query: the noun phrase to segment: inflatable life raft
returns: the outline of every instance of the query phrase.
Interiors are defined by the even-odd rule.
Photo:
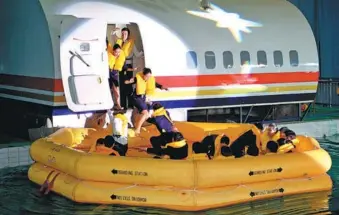
[[[302,146],[303,151],[283,154],[271,154],[256,156],[246,156],[241,158],[227,157],[220,156],[210,160],[204,156],[191,156],[184,160],[153,159],[151,155],[138,151],[135,146],[149,146],[149,137],[158,135],[155,126],[148,126],[139,137],[134,137],[132,131],[129,140],[129,149],[126,157],[116,156],[110,156],[88,152],[95,147],[96,140],[109,134],[108,129],[64,128],[46,138],[39,139],[33,143],[30,149],[30,155],[35,162],[30,168],[28,174],[30,180],[40,185],[46,181],[53,182],[53,191],[74,201],[84,203],[115,204],[156,207],[176,210],[191,211],[204,210],[249,201],[286,195],[327,190],[332,190],[332,179],[326,174],[331,166],[331,159],[328,153],[322,149],[314,138],[302,136],[298,136],[299,142]],[[184,135],[190,146],[192,142],[200,141],[208,134],[226,134],[232,142],[251,128],[256,134],[260,135],[255,126],[248,124],[235,124],[197,123],[179,122],[175,125]]]

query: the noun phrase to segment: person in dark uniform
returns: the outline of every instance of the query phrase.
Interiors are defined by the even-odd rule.
[[[219,135],[215,134],[213,134],[206,136],[201,142],[197,142],[193,143],[192,148],[194,153],[197,154],[206,153],[206,154],[210,160],[211,159],[220,155],[221,151],[221,146],[224,145],[228,145],[230,140],[228,139],[230,138],[223,134]]]
[[[229,138],[225,135],[209,135],[204,138],[200,143],[198,142],[193,144],[193,151],[196,153],[206,153],[209,157],[217,155],[218,153],[226,157],[231,156],[238,158],[242,157],[246,154],[253,156],[259,156],[259,150],[256,144],[256,138],[258,138],[251,129],[243,134],[239,137],[231,144]],[[247,151],[244,150],[247,148]]]
[[[147,122],[154,124],[157,128],[160,134],[159,136],[154,136],[150,138],[150,143],[151,141],[152,148],[146,148],[147,153],[156,155],[156,157],[167,155],[172,159],[185,159],[188,155],[188,146],[186,141],[183,136],[174,125],[174,124],[170,116],[168,111],[159,103],[155,103],[152,105],[153,111],[152,117],[148,118]]]
[[[126,58],[125,64],[122,71],[119,76],[120,82],[120,92],[121,106],[126,109],[128,108],[132,108],[133,106],[133,101],[132,97],[133,91],[133,87],[130,85],[125,85],[124,81],[132,79],[133,78],[134,68],[133,66],[134,62],[134,57],[139,58],[143,57],[143,51],[139,52],[136,47],[135,44],[135,40],[131,37],[131,33],[129,28],[125,27],[121,29],[121,38],[120,38],[116,40],[116,44],[120,45],[122,50],[125,54]]]
[[[136,85],[135,89],[133,93],[133,100],[134,106],[138,111],[141,116],[137,121],[135,124],[135,131],[136,135],[140,134],[140,130],[142,125],[146,121],[149,116],[148,107],[147,103],[149,103],[147,100],[147,96],[153,95],[155,91],[156,87],[157,88],[164,90],[169,90],[156,82],[154,76],[152,76],[152,71],[148,68],[144,68],[143,72],[141,72],[137,73],[136,77],[131,79],[127,81],[125,81],[125,84],[134,84]]]

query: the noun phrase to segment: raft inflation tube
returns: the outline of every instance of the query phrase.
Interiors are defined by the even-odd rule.
[[[30,180],[41,185],[47,180],[55,179],[52,190],[76,202],[106,204],[119,204],[135,206],[147,206],[186,211],[193,211],[204,210],[248,201],[300,193],[330,190],[332,186],[332,179],[326,174],[332,164],[330,156],[313,137],[298,136],[298,141],[296,152],[281,154],[272,154],[256,156],[247,156],[240,158],[218,156],[211,160],[198,158],[181,160],[155,159],[146,155],[137,155],[130,149],[126,157],[120,156],[110,156],[73,149],[84,143],[88,148],[95,143],[96,138],[107,134],[107,131],[95,131],[95,129],[77,129],[65,128],[46,138],[39,139],[33,143],[30,149],[30,154],[35,163],[30,167],[28,175]],[[249,129],[254,129],[252,125],[244,124],[223,124],[181,123],[178,127],[185,137],[190,143],[209,134],[227,134],[232,142]],[[158,135],[153,127],[149,127],[147,131],[143,131],[139,137],[129,138],[129,149],[135,145],[149,145],[149,141],[145,137]],[[189,135],[195,132],[199,135]],[[212,127],[219,129],[213,131]]]

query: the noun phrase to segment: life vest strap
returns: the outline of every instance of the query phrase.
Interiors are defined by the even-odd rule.
[[[151,115],[154,117],[163,116],[165,116],[169,122],[173,125],[173,123],[169,116],[168,115],[166,110],[162,107],[163,108],[160,108],[154,111],[155,112]]]
[[[179,148],[183,147],[187,144],[185,140],[181,140],[183,141],[179,141],[168,143],[166,144],[164,148],[170,147],[175,148]]]

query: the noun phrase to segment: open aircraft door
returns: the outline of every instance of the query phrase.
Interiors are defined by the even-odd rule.
[[[108,59],[106,49],[106,38],[107,22],[102,20],[94,19],[87,19],[65,16],[62,20],[61,24],[60,45],[60,64],[62,79],[67,105],[72,111],[77,112],[111,109],[113,106],[113,102],[109,86],[108,79],[109,72]]]

